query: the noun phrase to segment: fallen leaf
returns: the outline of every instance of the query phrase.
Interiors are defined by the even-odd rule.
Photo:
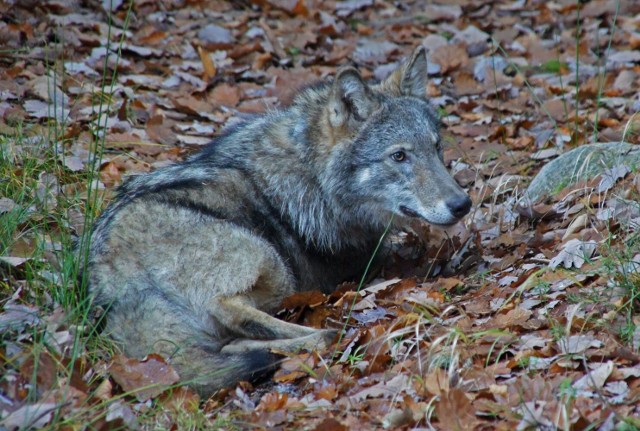
[[[381,382],[360,391],[350,397],[355,400],[362,400],[368,398],[392,398],[397,396],[402,393],[412,394],[416,393],[411,384],[411,377],[404,374],[397,374],[389,380],[385,382]]]
[[[462,9],[460,5],[454,4],[449,5],[445,4],[426,4],[423,9],[423,13],[429,20],[434,21],[453,21],[459,18],[462,14]]]
[[[567,120],[571,108],[567,105],[567,101],[559,98],[560,99],[553,99],[545,101],[542,106],[542,110],[549,115],[555,120],[560,122]]]
[[[510,328],[514,326],[522,326],[531,317],[533,313],[531,310],[527,310],[520,307],[516,307],[505,314],[499,314],[488,323],[491,327],[497,328],[504,329]]]
[[[230,107],[236,107],[240,100],[240,90],[238,86],[223,83],[218,85],[211,90],[208,95],[208,101],[216,105],[220,105]]]
[[[585,241],[575,238],[570,240],[562,246],[562,250],[549,262],[549,266],[551,269],[555,269],[560,265],[567,269],[572,267],[581,268],[587,260],[593,256],[597,247],[597,242],[593,240]]]
[[[40,321],[39,314],[39,309],[35,307],[23,304],[19,304],[12,300],[11,300],[4,305],[2,313],[0,313],[0,332],[4,333],[11,330],[15,331],[22,332],[29,326],[37,325]],[[4,261],[9,257],[0,257],[0,260]],[[29,259],[23,259],[23,262],[27,260]]]
[[[292,15],[307,15],[308,10],[305,4],[305,0],[251,0],[255,3],[259,5],[267,4],[273,7],[284,11]]]
[[[383,63],[391,53],[398,50],[399,46],[391,42],[385,40],[383,41],[376,41],[368,39],[360,39],[358,43],[353,55],[358,61],[365,63]]]
[[[440,398],[435,407],[435,411],[441,428],[445,430],[471,431],[477,426],[479,421],[475,416],[471,403],[463,391],[454,388],[440,396]]]
[[[348,431],[349,429],[334,418],[327,418],[323,420],[313,428],[313,431]]]
[[[321,304],[325,302],[327,297],[322,293],[318,291],[307,291],[305,292],[299,292],[291,295],[286,298],[283,302],[282,307],[286,309],[291,309],[303,307],[308,306],[312,308],[316,307]]]
[[[623,164],[619,164],[609,169],[605,169],[601,176],[602,178],[597,188],[598,193],[602,193],[612,188],[618,180],[625,177],[631,171],[629,167]]]
[[[603,346],[602,342],[593,336],[589,335],[581,334],[583,335],[575,335],[564,338],[558,341],[558,346],[562,354],[580,354],[584,353],[587,349],[592,348],[598,348]]]
[[[127,426],[132,429],[136,429],[137,420],[135,415],[130,407],[121,400],[117,400],[108,404],[107,411],[105,418],[107,422],[112,422],[120,420]]]
[[[13,256],[0,256],[0,262],[14,268],[18,268],[28,261],[32,259],[30,258],[19,257]]]
[[[272,412],[283,409],[286,405],[288,400],[288,394],[286,393],[269,392],[262,397],[259,403],[256,408],[256,411],[261,411]]]
[[[14,200],[9,198],[4,197],[0,197],[0,214],[6,213],[11,211],[17,207],[17,205]]]
[[[346,0],[344,1],[336,2],[335,6],[336,12],[338,16],[343,18],[348,16],[359,9],[363,9],[369,7],[373,5],[373,0]]]
[[[176,134],[172,131],[172,122],[168,121],[161,115],[153,115],[147,122],[145,130],[150,139],[164,145],[175,145],[178,141]]]
[[[28,100],[24,102],[24,108],[31,116],[39,119],[44,118],[48,118],[55,119],[58,123],[62,123],[66,122],[69,116],[70,110],[59,105],[48,104],[48,103],[38,100]]]
[[[198,39],[205,45],[207,49],[212,50],[222,49],[231,47],[235,40],[230,30],[215,24],[209,24],[199,30],[197,34]]]
[[[23,406],[7,415],[7,416],[0,421],[0,426],[10,431],[18,430],[37,429],[42,429],[50,422],[54,411],[56,411],[60,406],[55,403],[36,403]]]
[[[465,66],[469,63],[469,58],[466,49],[461,45],[447,45],[435,49],[430,58],[441,67],[441,73],[446,74],[451,71]]]
[[[609,55],[607,60],[616,63],[640,63],[640,51],[636,50],[627,50],[623,51],[620,51]]]
[[[121,386],[123,390],[136,396],[139,400],[144,401],[157,396],[163,392],[170,386],[178,382],[179,377],[175,370],[160,356],[155,354],[150,354],[145,359],[141,360],[126,357],[122,355],[115,356],[112,363],[109,368],[109,371],[114,380]]]
[[[579,393],[585,391],[596,391],[602,388],[614,369],[614,365],[613,361],[607,361],[606,363],[601,365],[593,370],[588,372],[587,374],[579,379],[572,385]]]

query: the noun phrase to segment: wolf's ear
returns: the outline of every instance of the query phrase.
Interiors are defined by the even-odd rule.
[[[329,119],[333,127],[339,127],[346,124],[348,121],[353,120],[360,122],[364,121],[376,108],[376,103],[371,90],[367,84],[363,81],[358,71],[352,67],[348,67],[340,70],[336,76],[332,89],[329,102]]]
[[[427,61],[425,49],[421,44],[413,52],[410,58],[400,66],[387,78],[379,84],[380,90],[393,96],[399,96],[403,95],[424,98],[428,78],[427,73]]]

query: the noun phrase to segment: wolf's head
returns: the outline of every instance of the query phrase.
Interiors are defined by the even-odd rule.
[[[405,218],[423,219],[433,224],[448,225],[455,223],[468,213],[472,203],[469,197],[448,173],[443,162],[443,150],[438,129],[437,114],[424,96],[427,76],[427,62],[424,48],[418,47],[413,55],[384,81],[374,86],[367,85],[354,67],[340,70],[333,83],[325,109],[324,127],[327,132],[329,165],[325,182],[337,190],[342,204],[376,219],[385,213],[392,213]]]

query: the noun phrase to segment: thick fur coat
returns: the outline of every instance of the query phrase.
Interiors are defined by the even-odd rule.
[[[336,331],[312,329],[272,318],[284,298],[294,292],[315,289],[330,292],[339,282],[360,277],[390,219],[399,227],[415,218],[442,225],[455,223],[468,212],[472,202],[444,168],[436,114],[425,98],[426,62],[424,50],[420,48],[384,82],[369,86],[354,68],[341,69],[333,81],[300,91],[290,107],[236,127],[210,144],[204,151],[184,162],[128,180],[95,225],[87,268],[90,292],[95,304],[107,309],[105,331],[122,345],[127,355],[140,357],[155,351],[167,356],[182,378],[205,395],[243,379],[252,379],[257,371],[276,363],[271,349],[292,350],[328,345]]]

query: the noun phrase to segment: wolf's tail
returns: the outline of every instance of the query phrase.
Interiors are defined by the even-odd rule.
[[[254,381],[267,376],[274,371],[281,358],[266,349],[255,349],[240,353],[224,353],[214,350],[210,350],[205,346],[189,346],[184,349],[178,357],[172,358],[171,362],[181,378],[181,382],[195,389],[203,399],[210,396],[219,389],[233,386],[240,381]]]
[[[132,199],[140,195],[170,188],[200,184],[212,178],[213,174],[208,167],[192,164],[176,164],[148,174],[132,176],[118,188],[118,192],[121,198],[128,199]]]

